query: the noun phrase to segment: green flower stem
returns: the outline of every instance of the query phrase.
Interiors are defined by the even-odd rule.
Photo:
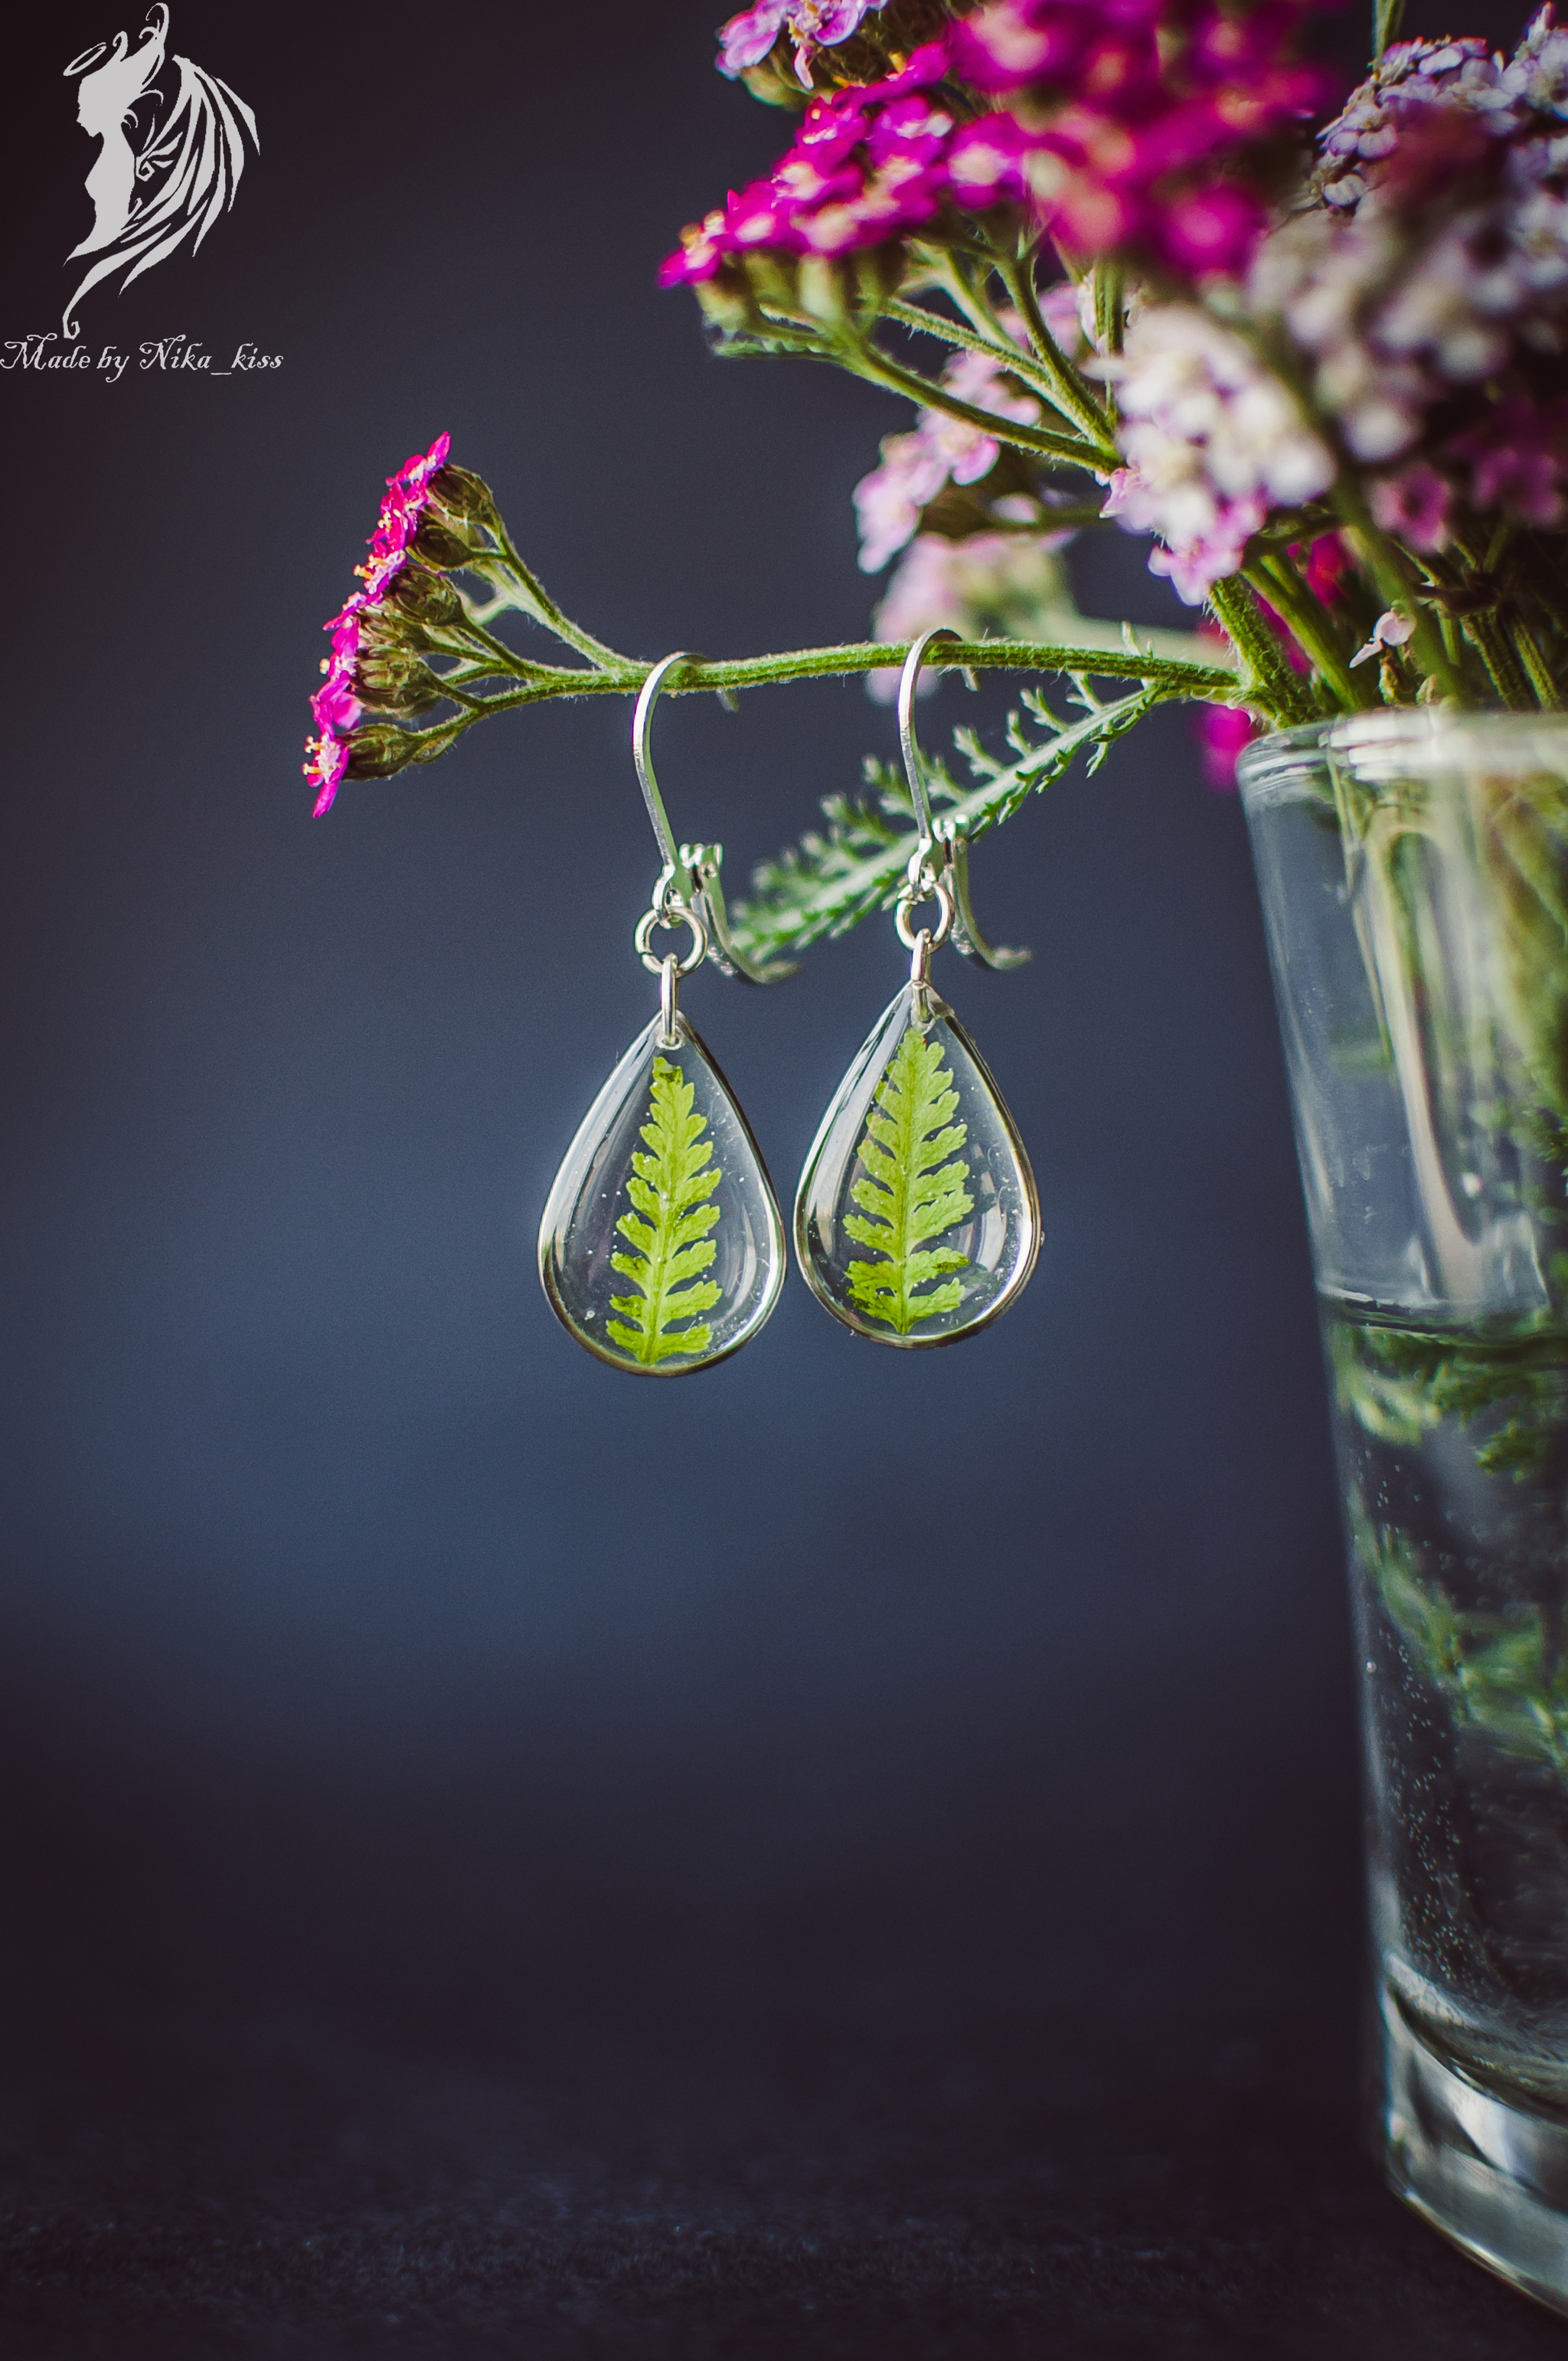
[[[1568,638],[1568,584],[1559,561],[1533,533],[1520,533],[1516,544],[1516,553],[1523,562],[1531,591],[1556,629]]]
[[[1023,320],[1036,356],[1051,385],[1054,405],[1107,456],[1112,466],[1121,465],[1102,407],[1085,380],[1058,347],[1041,313],[1030,267],[1009,259],[999,263],[1000,273]]]
[[[470,610],[464,623],[450,627],[450,638],[463,651],[466,663],[481,666],[492,674],[528,679],[542,671],[559,670],[555,665],[542,666],[535,661],[521,656],[504,642],[492,635]],[[480,652],[477,657],[469,652],[477,648]],[[507,611],[523,611],[509,606]]]
[[[1465,638],[1475,648],[1502,702],[1511,711],[1533,710],[1539,702],[1504,628],[1496,608],[1475,610],[1462,617],[1462,628]]]
[[[1256,609],[1245,582],[1236,576],[1212,585],[1209,596],[1212,607],[1236,650],[1248,675],[1246,702],[1256,706],[1277,726],[1286,727],[1317,719],[1315,704],[1306,682],[1292,671],[1276,638]]]
[[[498,523],[493,529],[505,566],[521,596],[509,597],[507,604],[535,616],[559,638],[598,666],[613,667],[624,662],[615,652],[581,629],[564,613],[516,551],[503,524]]]
[[[1100,501],[1072,502],[1064,500],[1061,505],[1042,506],[1039,515],[1025,522],[986,515],[982,529],[986,533],[1024,537],[1091,529],[1105,522]],[[1183,637],[1179,632],[1161,635],[1176,641]]]
[[[1535,695],[1537,706],[1543,710],[1554,710],[1558,702],[1556,686],[1536,636],[1521,617],[1518,617],[1514,625],[1518,652]]]
[[[927,334],[950,346],[979,352],[1022,375],[1036,368],[1031,356],[1014,346],[1011,350],[990,335],[972,326],[934,313],[925,306],[891,297],[883,306],[883,316],[917,333]]]
[[[537,679],[542,672],[554,672],[559,667],[543,667],[521,659],[513,658],[508,663],[471,661],[461,664],[443,674],[434,675],[443,694],[455,696],[486,682],[503,679],[525,683]]]
[[[1358,683],[1323,609],[1285,557],[1266,557],[1256,571],[1263,576],[1263,593],[1284,618],[1301,648],[1315,665],[1327,686],[1344,710],[1363,709],[1377,703],[1376,691]]]
[[[1054,383],[1045,367],[1032,354],[1014,346],[1001,345],[989,334],[895,298],[884,302],[882,315],[916,333],[927,334],[952,346],[982,354],[1057,404]]]
[[[1095,267],[1094,279],[1097,342],[1113,357],[1122,354],[1125,322],[1124,271],[1120,264],[1100,263]],[[1107,416],[1114,423],[1115,403],[1113,386],[1108,391]]]
[[[1102,473],[1120,464],[1119,456],[1111,446],[1009,420],[953,397],[938,385],[894,361],[872,346],[850,347],[833,357],[853,374],[914,399],[924,407],[941,412],[1018,448]]]
[[[1186,634],[1148,632],[1142,646],[1130,639],[1119,647],[994,640],[954,642],[944,651],[944,663],[957,668],[1066,674],[1074,678],[1132,678],[1140,686],[1124,705],[1144,710],[1143,699],[1173,697],[1227,703],[1237,700],[1238,675],[1216,649],[1213,660],[1201,663],[1176,646]],[[617,655],[604,667],[526,665],[513,658],[511,675],[520,685],[491,695],[462,698],[465,710],[446,721],[405,733],[411,750],[397,769],[434,760],[477,722],[494,714],[556,699],[592,695],[637,695],[653,666]],[[685,666],[666,694],[689,695],[853,675],[903,664],[911,643],[871,642]],[[460,668],[457,682],[464,686],[476,675]]]
[[[1463,682],[1449,654],[1443,635],[1430,609],[1421,603],[1422,582],[1402,551],[1377,527],[1360,489],[1347,475],[1343,475],[1333,496],[1342,520],[1360,544],[1379,590],[1390,607],[1402,605],[1415,620],[1415,633],[1409,646],[1420,671],[1434,681],[1442,696],[1463,700]]]
[[[1004,350],[1012,341],[990,301],[984,286],[973,284],[957,253],[946,248],[926,249],[932,257],[939,280],[977,331]],[[981,280],[990,278],[990,260],[988,256],[981,260]]]
[[[1385,51],[1397,38],[1404,13],[1405,0],[1374,0],[1373,14],[1373,55],[1375,61],[1381,59]]]
[[[942,663],[951,668],[1076,674],[1153,683],[1168,692],[1223,701],[1234,700],[1238,686],[1236,668],[1218,647],[1200,659],[1180,646],[1190,635],[1153,631],[1117,646],[1091,638],[1090,625],[1081,639],[1046,643],[1000,639],[950,643],[943,647]],[[873,641],[801,650],[758,657],[690,664],[666,687],[667,696],[732,690],[817,678],[850,675],[903,664],[911,642]],[[528,665],[528,680],[518,691],[486,699],[486,711],[555,697],[592,695],[636,695],[653,666],[618,654],[603,668]]]

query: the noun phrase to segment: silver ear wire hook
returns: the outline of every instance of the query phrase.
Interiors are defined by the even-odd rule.
[[[1029,962],[1033,953],[1028,947],[991,946],[980,930],[972,911],[969,871],[969,843],[962,822],[952,815],[945,815],[938,824],[938,838],[948,847],[947,878],[956,908],[952,935],[953,946],[967,957],[992,972],[1011,972]]]
[[[927,898],[941,885],[952,906],[950,938],[955,948],[971,961],[995,972],[1006,972],[1025,964],[1032,957],[1029,950],[990,946],[973,917],[968,867],[968,841],[964,826],[953,814],[934,820],[923,760],[915,728],[914,706],[919,675],[930,646],[938,640],[959,641],[960,635],[950,627],[935,625],[912,643],[902,672],[897,706],[901,747],[918,831],[917,844],[909,864],[909,877],[915,898]],[[974,687],[973,674],[964,668],[968,686]]]
[[[663,917],[669,914],[673,902],[689,911],[697,892],[688,866],[681,858],[652,765],[650,741],[652,715],[659,695],[671,673],[699,658],[684,651],[674,653],[653,667],[647,675],[638,697],[633,721],[632,744],[634,764],[663,864],[663,872],[654,891],[653,906]]]
[[[795,972],[796,962],[754,961],[740,950],[731,935],[720,879],[721,845],[675,842],[652,765],[650,742],[652,716],[658,697],[674,671],[704,660],[693,652],[684,651],[668,655],[648,674],[638,697],[632,732],[634,763],[664,865],[654,892],[654,906],[662,917],[672,913],[694,915],[703,928],[708,959],[726,975],[760,984],[779,981]],[[723,698],[733,710],[733,698]]]

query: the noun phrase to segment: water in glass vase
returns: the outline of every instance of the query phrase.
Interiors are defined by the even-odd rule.
[[[1568,1334],[1540,1322],[1450,1326],[1410,1323],[1329,1298],[1323,1309],[1364,1666],[1374,1850],[1370,1872],[1374,1931],[1389,1993],[1429,2047],[1482,2083],[1568,2109]]]
[[[1349,1538],[1367,1778],[1367,1839],[1380,2026],[1377,2136],[1390,2185],[1469,2253],[1568,2315],[1568,717],[1386,710],[1265,741],[1244,760],[1244,793],[1267,927],[1328,1352]]]

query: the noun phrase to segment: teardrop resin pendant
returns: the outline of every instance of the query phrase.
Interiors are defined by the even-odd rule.
[[[795,1231],[797,1256],[808,1285],[829,1311],[859,1334],[903,1349],[938,1346],[968,1336],[998,1317],[1023,1290],[1035,1264],[1041,1235],[1037,1194],[1025,1148],[987,1068],[963,1027],[928,986],[905,985],[878,1021],[828,1109],[806,1164],[796,1200]]]
[[[687,1374],[723,1360],[749,1340],[769,1318],[784,1281],[786,1253],[783,1222],[759,1151],[737,1102],[696,1033],[677,1011],[669,1036],[658,1016],[627,1050],[584,1119],[552,1188],[541,1226],[538,1264],[546,1296],[570,1334],[600,1359],[634,1373],[664,1377]]]

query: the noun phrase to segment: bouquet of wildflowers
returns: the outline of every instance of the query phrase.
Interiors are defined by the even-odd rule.
[[[678,686],[717,691],[855,671],[883,686],[917,633],[940,621],[959,634],[945,661],[1065,678],[1066,710],[1029,689],[1000,757],[959,732],[967,779],[937,765],[933,786],[971,839],[1169,698],[1200,705],[1212,771],[1223,778],[1250,733],[1386,705],[1559,708],[1568,669],[1568,34],[1544,7],[1510,58],[1478,38],[1396,42],[1398,0],[1379,0],[1370,73],[1348,96],[1312,55],[1313,0],[763,0],[721,27],[718,69],[796,120],[777,168],[685,232],[662,277],[695,295],[718,354],[794,354],[830,362],[916,405],[855,491],[863,569],[894,567],[865,642],[690,665]],[[483,715],[550,697],[635,691],[648,671],[565,617],[519,555],[483,482],[448,462],[445,437],[391,480],[361,588],[337,617],[306,766],[324,810],[343,778],[383,777],[437,755]],[[762,872],[735,934],[759,960],[839,930],[896,897],[914,838],[903,788],[873,764],[864,796],[829,798],[827,825]],[[1076,612],[1062,551],[1092,528],[1151,536],[1150,566],[1193,611],[1193,629],[1140,632]],[[521,653],[496,628],[510,614],[544,627],[560,651]]]

